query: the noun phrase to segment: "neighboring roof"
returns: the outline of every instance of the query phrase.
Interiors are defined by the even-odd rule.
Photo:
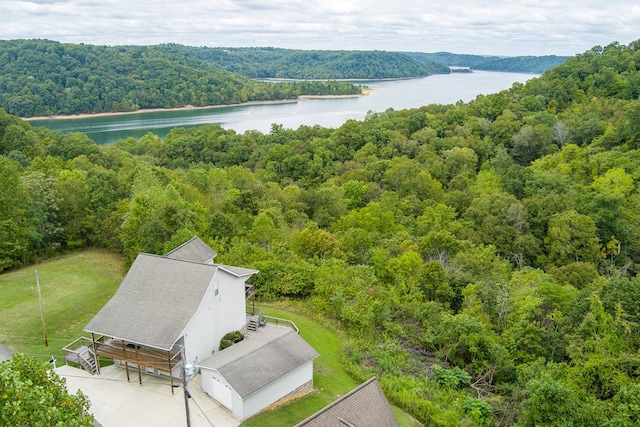
[[[139,254],[115,294],[85,328],[87,332],[99,334],[169,351],[181,335],[188,323],[196,312],[217,269],[215,265],[191,262],[146,254]]]
[[[295,427],[398,427],[399,425],[375,377],[369,380],[300,423]]]
[[[316,358],[319,354],[294,331],[286,327],[266,326],[254,335],[219,352],[197,364],[201,368],[217,370],[234,390],[243,398],[248,397],[278,379]]]
[[[173,259],[205,263],[209,262],[218,254],[198,237],[193,237],[193,238],[166,254],[165,257]]]

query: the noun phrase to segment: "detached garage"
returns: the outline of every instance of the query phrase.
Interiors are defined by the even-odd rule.
[[[231,411],[239,420],[244,420],[280,401],[302,395],[311,391],[313,387],[313,360],[318,356],[317,352],[292,329],[278,326],[266,326],[259,329],[257,333],[230,347],[217,353],[197,364],[200,369],[203,390]]]

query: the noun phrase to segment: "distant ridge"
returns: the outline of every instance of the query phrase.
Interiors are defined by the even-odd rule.
[[[191,47],[172,44],[167,46],[181,53],[203,60],[226,70],[238,73],[250,78],[326,79],[380,79],[422,77],[434,74],[446,74],[450,72],[446,64],[417,60],[399,52],[378,51],[314,50],[303,50],[257,47],[225,48]]]
[[[531,73],[541,74],[565,62],[570,57],[553,55],[541,56],[527,56],[505,57],[462,54],[456,54],[448,52],[427,53],[417,52],[410,52],[406,54],[420,63],[436,63],[449,66],[467,67],[477,70]]]
[[[152,46],[103,46],[63,43],[47,40],[0,40],[0,107],[10,114],[25,117],[70,114],[135,111],[142,109],[236,104],[251,101],[294,99],[302,95],[352,95],[362,93],[362,88],[346,82],[329,81],[270,83],[257,81],[237,73],[231,72],[166,45]],[[421,67],[416,61],[406,58]]]

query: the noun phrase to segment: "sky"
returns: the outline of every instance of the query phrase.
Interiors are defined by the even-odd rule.
[[[624,44],[640,39],[640,2],[634,0],[296,0],[0,0],[0,39],[40,38],[64,42],[103,45],[150,45],[164,43],[177,43],[192,46],[227,47],[255,47],[264,46],[297,49],[413,51],[430,53],[443,51],[466,54],[512,56],[529,55],[573,55],[585,52],[595,46],[605,46],[613,42]]]

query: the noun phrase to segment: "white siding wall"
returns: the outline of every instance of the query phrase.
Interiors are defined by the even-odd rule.
[[[215,297],[214,308],[215,306],[214,315],[215,315],[214,322],[219,326],[216,331],[215,344],[215,350],[218,351],[220,339],[228,332],[241,330],[246,324],[246,310],[245,287],[245,282],[248,277],[239,278],[234,276],[219,269],[214,278],[214,282],[217,280],[219,292],[217,297]]]
[[[214,350],[218,350],[220,340],[226,333],[241,329],[246,323],[246,306],[244,286],[245,278],[238,278],[218,269],[212,280],[199,308],[185,330],[184,341],[187,363],[193,364],[210,356]]]
[[[256,414],[268,406],[279,400],[299,387],[313,379],[313,361],[309,361],[304,365],[300,367],[267,386],[261,390],[245,398],[242,419],[246,419]]]
[[[220,374],[218,371],[207,369],[201,369],[201,383],[203,391],[213,398],[215,398],[214,381],[218,381],[228,386],[228,384]],[[231,407],[229,409],[238,419],[242,420],[243,406],[242,398],[230,387],[231,391]]]

